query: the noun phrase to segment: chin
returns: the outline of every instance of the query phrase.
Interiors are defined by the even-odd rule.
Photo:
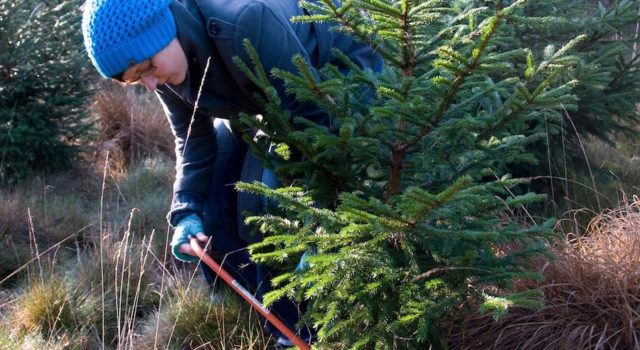
[[[179,85],[183,83],[186,77],[186,74],[183,74],[178,77],[179,78],[174,79],[170,79],[171,83],[174,85]]]

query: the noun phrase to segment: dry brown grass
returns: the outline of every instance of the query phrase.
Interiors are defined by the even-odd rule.
[[[583,236],[567,234],[571,239],[551,249],[558,258],[552,262],[541,262],[539,268],[543,271],[545,279],[539,286],[544,293],[545,307],[537,311],[514,309],[504,318],[494,322],[491,315],[474,314],[459,321],[456,325],[451,327],[449,336],[451,349],[640,349],[640,200],[635,196],[632,201],[613,210],[608,211],[594,218],[588,226],[587,234]]]
[[[140,160],[146,157],[161,155],[174,158],[174,139],[170,127],[159,102],[152,94],[140,92],[133,87],[125,88],[113,82],[105,82],[95,98],[94,109],[98,117],[99,129],[99,143],[96,154],[96,159],[105,159],[104,154],[108,151],[110,155],[112,169],[122,172],[131,164],[135,164]]]

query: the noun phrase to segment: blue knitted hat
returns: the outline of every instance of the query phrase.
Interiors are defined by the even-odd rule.
[[[167,46],[176,35],[176,26],[174,18],[169,7],[170,0],[87,0],[84,10],[82,26],[85,47],[93,63],[101,74],[108,79],[123,72],[131,66],[150,58]]]

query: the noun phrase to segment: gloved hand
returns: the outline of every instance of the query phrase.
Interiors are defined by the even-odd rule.
[[[176,226],[171,242],[172,252],[175,257],[181,261],[190,262],[197,261],[199,258],[195,252],[191,247],[189,243],[190,237],[195,237],[202,243],[206,244],[209,238],[204,233],[202,221],[198,215],[194,214],[190,214],[182,219]]]
[[[308,256],[314,254],[307,251],[305,251],[301,257],[294,271],[295,272],[307,270],[310,266],[309,261],[308,263],[307,258]]]

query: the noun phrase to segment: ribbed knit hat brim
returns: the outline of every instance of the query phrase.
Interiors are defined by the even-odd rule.
[[[110,78],[123,72],[131,66],[150,58],[167,46],[176,35],[177,31],[173,15],[168,5],[168,0],[125,1],[115,0],[94,0],[87,2],[83,19],[83,33],[85,40],[85,46],[93,64],[103,77]],[[128,13],[137,9],[141,8],[139,13]]]

